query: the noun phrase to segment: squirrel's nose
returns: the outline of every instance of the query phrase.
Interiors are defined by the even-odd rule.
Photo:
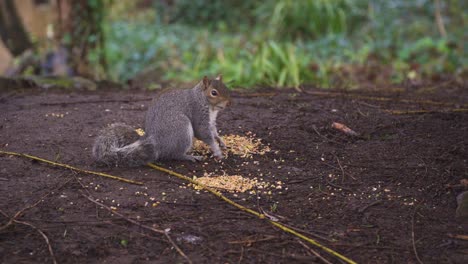
[[[226,107],[227,106],[231,106],[232,105],[232,101],[231,100],[227,101]]]

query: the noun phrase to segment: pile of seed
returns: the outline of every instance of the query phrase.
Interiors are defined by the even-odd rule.
[[[242,193],[252,189],[256,186],[257,182],[248,178],[245,178],[239,175],[224,175],[222,176],[204,176],[199,178],[195,177],[193,179],[204,186],[208,187],[222,191],[234,192],[238,192]],[[202,187],[196,185],[192,185],[194,189],[200,190]]]
[[[227,154],[231,154],[245,158],[252,158],[253,154],[262,155],[271,151],[270,147],[262,144],[261,139],[255,138],[254,134],[247,132],[246,136],[236,135],[227,135],[222,137],[226,145],[227,149]],[[211,153],[209,147],[199,140],[194,141],[193,151],[198,154],[203,155],[207,155]]]

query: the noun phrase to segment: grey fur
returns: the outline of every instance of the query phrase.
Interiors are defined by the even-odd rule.
[[[131,126],[120,123],[114,123],[100,131],[98,136],[95,140],[92,150],[96,165],[105,166],[130,166],[130,167],[142,165],[150,161],[154,155],[153,154],[153,148],[148,137],[140,137]]]
[[[209,145],[215,157],[219,159],[223,157],[220,147],[225,149],[225,145],[219,136],[216,127],[216,118],[218,112],[226,107],[230,99],[229,92],[222,82],[220,76],[210,82],[206,78],[192,89],[181,89],[167,90],[160,93],[153,101],[147,112],[145,127],[145,136],[140,138],[131,127],[123,124],[114,124],[102,131],[95,141],[93,148],[93,156],[98,164],[110,166],[128,165],[133,166],[141,165],[150,161],[163,160],[187,160],[194,161],[201,160],[201,156],[194,156],[187,154],[191,149],[194,136]],[[210,89],[216,89],[220,96],[210,96]]]

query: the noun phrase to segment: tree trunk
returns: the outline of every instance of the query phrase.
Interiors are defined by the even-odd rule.
[[[33,47],[28,35],[18,14],[13,0],[0,0],[0,36],[5,46],[9,49],[13,56],[17,56],[21,54],[25,51]]]

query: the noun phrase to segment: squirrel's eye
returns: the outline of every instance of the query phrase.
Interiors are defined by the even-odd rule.
[[[217,96],[218,94],[219,93],[215,90],[212,90],[211,93],[212,96]]]

